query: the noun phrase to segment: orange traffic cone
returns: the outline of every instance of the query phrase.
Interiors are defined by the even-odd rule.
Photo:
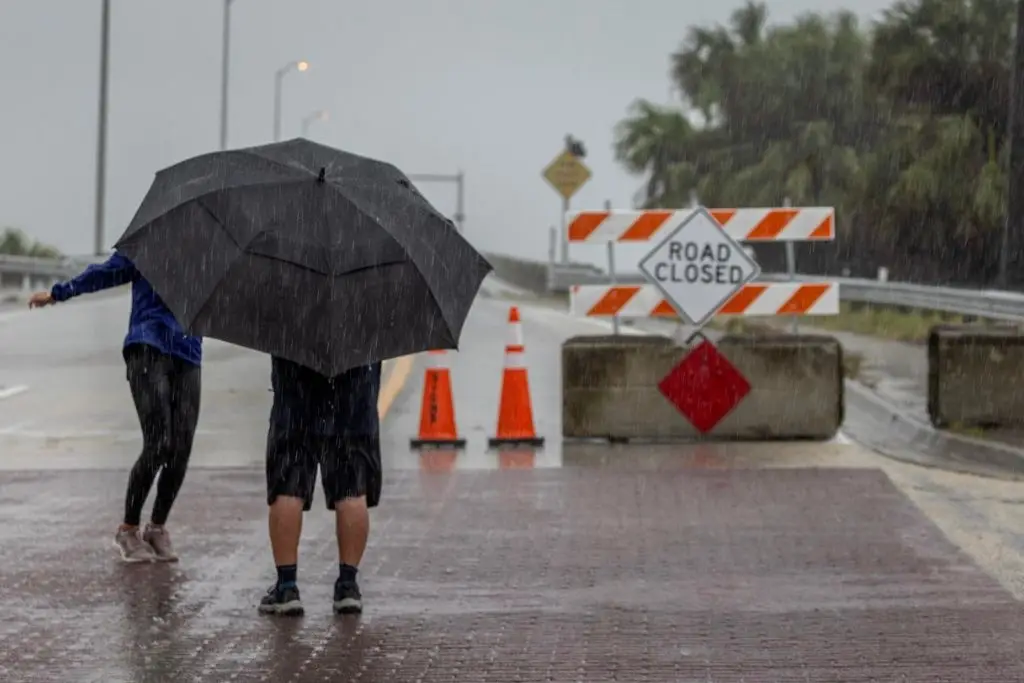
[[[507,445],[520,445],[543,446],[545,440],[535,434],[527,370],[523,362],[523,355],[525,351],[518,308],[512,305],[509,314],[510,338],[506,348],[496,436],[489,439],[489,446],[493,448]]]
[[[426,369],[421,410],[421,415],[418,438],[410,440],[411,448],[438,447],[448,447],[463,448],[467,442],[457,435],[450,371],[445,350],[434,350],[429,352],[433,364]]]

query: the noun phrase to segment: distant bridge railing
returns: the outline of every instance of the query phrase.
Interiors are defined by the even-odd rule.
[[[5,255],[0,255],[0,293],[5,301],[13,293],[19,290],[25,292],[35,289],[48,288],[53,282],[73,276],[90,264],[98,261],[101,257],[67,257],[55,259]]]
[[[5,255],[0,254],[0,274],[25,274],[37,276],[48,276],[65,277],[76,273],[86,266],[97,261],[99,257],[79,257],[45,258]]]
[[[847,302],[935,311],[964,316],[1024,323],[1024,294],[1007,291],[934,286],[879,280],[840,277],[829,279],[838,283],[840,299]],[[567,293],[572,285],[612,285],[612,280],[607,273],[589,264],[551,264],[489,255],[497,276],[523,288],[538,293]],[[535,286],[508,277],[532,270],[545,270],[546,277],[534,277]],[[643,284],[647,281],[638,273],[621,273],[614,279],[617,284]],[[788,275],[763,273],[760,279],[766,281],[788,281]],[[820,276],[795,275],[794,280],[819,280]]]

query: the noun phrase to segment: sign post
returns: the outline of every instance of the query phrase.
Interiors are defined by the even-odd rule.
[[[561,262],[565,264],[568,260],[568,241],[566,237],[566,215],[570,209],[570,200],[591,177],[591,170],[571,151],[567,148],[557,156],[542,172],[542,176],[555,190],[562,197],[561,240]]]

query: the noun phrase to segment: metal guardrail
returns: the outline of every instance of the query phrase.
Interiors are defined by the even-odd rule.
[[[0,274],[64,277],[74,275],[88,265],[97,262],[98,257],[67,257],[55,259],[6,255],[0,255]]]
[[[1024,294],[1014,292],[931,286],[878,280],[834,277],[829,276],[828,280],[839,284],[840,299],[844,301],[933,311],[1014,322],[1024,322]],[[571,285],[608,285],[613,283],[607,274],[563,268],[555,265],[550,281],[553,291],[567,291]],[[615,278],[618,284],[645,284],[646,280],[640,273],[624,273]],[[788,275],[762,274],[759,280],[775,282],[790,280]],[[796,275],[796,281],[817,281],[822,277]]]
[[[852,302],[938,311],[954,314],[1024,323],[1024,294],[995,290],[977,290],[862,279],[828,277],[830,281],[839,283],[841,300]],[[96,257],[70,257],[62,259],[43,259],[0,255],[0,273],[66,276],[74,275],[87,265],[96,261]],[[553,291],[567,291],[571,285],[611,284],[611,279],[596,267],[584,265],[566,267],[555,263],[549,274],[549,288]],[[615,280],[620,284],[641,284],[647,281],[638,273],[623,273]],[[761,279],[767,281],[785,281],[789,279],[787,275],[763,274]],[[821,277],[799,276],[795,280],[817,280]]]
[[[851,278],[828,278],[839,283],[841,300],[873,304],[943,312],[961,315],[1017,322],[1024,322],[1024,294],[995,290],[976,290],[948,287],[941,287]],[[786,280],[786,276],[771,276],[771,280]],[[797,280],[811,279],[800,275]]]

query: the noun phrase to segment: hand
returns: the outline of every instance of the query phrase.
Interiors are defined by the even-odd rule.
[[[41,291],[33,294],[30,296],[28,303],[30,309],[35,308],[39,308],[54,304],[56,301],[49,291]]]

